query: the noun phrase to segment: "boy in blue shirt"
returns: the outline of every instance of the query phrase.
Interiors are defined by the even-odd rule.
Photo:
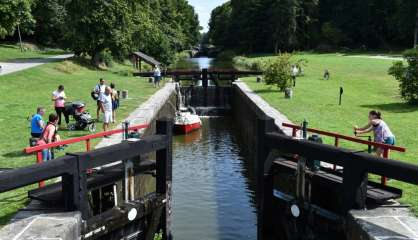
[[[31,136],[35,138],[40,138],[42,134],[44,126],[44,122],[42,118],[42,117],[45,113],[45,109],[42,107],[38,107],[37,109],[37,113],[34,115],[33,116],[31,120]]]

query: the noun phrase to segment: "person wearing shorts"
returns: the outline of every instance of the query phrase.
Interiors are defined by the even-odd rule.
[[[113,122],[112,115],[113,106],[112,105],[112,91],[110,87],[106,87],[105,90],[104,94],[102,94],[99,98],[100,104],[100,108],[103,114],[103,131],[108,131],[109,129],[109,124]]]
[[[112,97],[112,123],[115,123],[116,119],[116,111],[119,107],[119,99],[118,92],[115,87],[116,87],[114,83],[112,83],[111,82],[110,87],[112,91],[111,93]]]
[[[154,87],[160,86],[161,75],[161,71],[158,65],[155,65],[154,72]]]

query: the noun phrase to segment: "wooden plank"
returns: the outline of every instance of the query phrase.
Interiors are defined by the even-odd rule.
[[[402,191],[398,189],[391,187],[384,186],[373,182],[369,182],[367,188],[367,198],[376,202],[384,202],[391,199],[399,199],[402,195]],[[334,185],[337,187],[342,185],[343,181],[342,177],[338,175],[328,172],[320,171],[314,172],[307,170],[307,174],[312,174],[314,175],[313,179],[318,178],[317,180],[328,182],[328,184]],[[279,165],[291,169],[296,172],[297,168],[297,163],[292,161],[274,161],[274,164]]]

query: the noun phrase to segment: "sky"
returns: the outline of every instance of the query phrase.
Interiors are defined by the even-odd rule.
[[[210,15],[213,9],[221,5],[226,2],[228,1],[226,0],[188,0],[191,5],[194,6],[195,10],[199,16],[200,25],[203,27],[203,32],[207,32],[208,30],[208,24],[210,19]]]

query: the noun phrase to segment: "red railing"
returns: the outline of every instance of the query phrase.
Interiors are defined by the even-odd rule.
[[[372,146],[383,149],[383,157],[385,158],[389,158],[390,149],[391,150],[401,152],[405,152],[406,148],[374,142],[361,139],[357,137],[348,136],[337,133],[326,131],[310,128],[306,128],[307,132],[315,133],[321,135],[332,137],[335,139],[334,144],[337,147],[339,147],[340,140],[346,140],[350,142],[353,142],[358,143],[363,145]],[[282,126],[284,127],[291,128],[292,130],[292,136],[295,137],[297,136],[297,132],[298,130],[302,130],[302,126],[287,123],[283,123]],[[382,176],[381,179],[381,183],[386,186],[387,181],[386,177]],[[334,164],[334,169],[335,171],[336,167]]]
[[[68,145],[85,141],[86,147],[86,151],[90,151],[91,149],[91,140],[107,136],[123,133],[127,130],[123,129],[115,129],[117,130],[112,130],[104,132],[101,132],[93,134],[75,138],[68,139],[43,145],[31,147],[26,147],[23,151],[27,154],[36,153],[36,163],[38,164],[43,162],[42,155],[42,150],[61,146],[66,145]],[[147,128],[148,127],[147,123],[142,125],[138,125],[134,126],[128,128],[127,131],[137,131],[141,129]],[[42,187],[44,186],[44,182],[40,182],[38,187]]]

